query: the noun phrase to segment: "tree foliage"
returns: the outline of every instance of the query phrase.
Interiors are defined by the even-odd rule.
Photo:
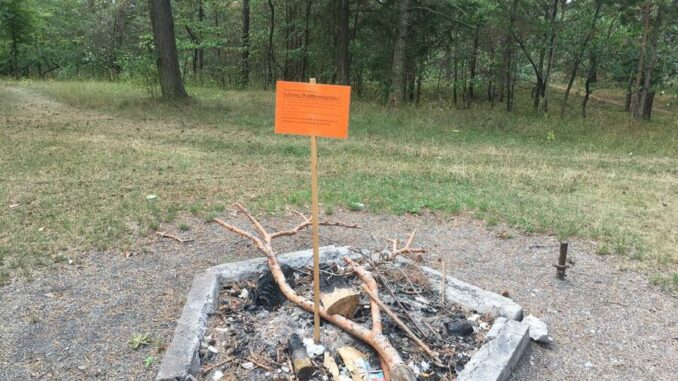
[[[516,88],[529,88],[535,111],[547,113],[554,102],[564,115],[576,106],[567,89],[563,103],[550,96],[553,85],[569,88],[585,86],[589,95],[598,87],[619,87],[628,90],[630,102],[633,106],[658,90],[673,91],[678,57],[675,20],[677,15],[676,0],[344,0],[186,0],[172,1],[179,65],[184,79],[190,83],[239,88],[271,88],[277,79],[305,81],[314,76],[321,83],[349,82],[357,95],[388,102],[396,96],[399,103],[418,102],[422,97],[451,100],[458,108],[468,107],[475,102],[504,102],[511,112]],[[153,91],[158,81],[146,0],[0,0],[0,74],[39,77],[120,79],[138,81]]]

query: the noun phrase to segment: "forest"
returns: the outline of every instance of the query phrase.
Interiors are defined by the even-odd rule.
[[[144,87],[150,95],[174,99],[189,97],[183,83],[232,89],[271,89],[277,80],[307,81],[313,76],[320,83],[351,84],[355,96],[396,107],[409,103],[436,102],[462,109],[481,101],[513,112],[516,97],[530,96],[531,112],[585,117],[589,99],[596,91],[612,89],[623,95],[623,109],[635,118],[650,120],[656,94],[676,94],[675,78],[678,65],[677,22],[678,9],[676,0],[338,0],[251,0],[229,1],[205,0],[158,1],[120,0],[0,0],[0,75],[18,78],[63,79],[91,79],[132,82]]]

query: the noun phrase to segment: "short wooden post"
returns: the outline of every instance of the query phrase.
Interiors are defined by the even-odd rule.
[[[558,279],[564,280],[566,271],[568,267],[566,263],[567,259],[568,243],[566,242],[560,242],[560,249],[558,261],[558,265],[555,265],[557,272],[556,274]]]

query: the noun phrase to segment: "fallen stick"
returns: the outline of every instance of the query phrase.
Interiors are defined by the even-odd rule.
[[[382,275],[378,268],[367,256],[360,251],[354,249],[350,249],[353,251],[362,255],[363,255],[364,260],[368,262],[372,267],[373,271],[382,284],[386,289],[390,295],[395,301],[408,318],[414,325],[421,334],[425,336],[426,334],[421,326],[404,306],[393,290],[388,283],[387,279]],[[438,334],[437,333],[427,325],[427,328],[431,330],[434,334]]]
[[[437,366],[441,367],[445,367],[442,362],[438,357],[437,353],[434,352],[405,325],[399,317],[374,294],[372,292],[369,288],[364,285],[363,288],[368,295],[380,308],[384,310],[387,314],[407,335],[411,339],[418,345],[422,348],[422,349],[433,361]]]
[[[398,240],[396,239],[388,239],[392,244],[392,249],[390,253],[390,259],[394,259],[397,255],[401,255],[417,253],[424,253],[427,251],[422,248],[411,248],[410,246],[413,240],[416,233],[417,229],[415,228],[410,235],[407,240],[405,246],[399,249],[397,248]]]
[[[266,370],[271,371],[272,371],[272,368],[261,363],[256,360],[251,356],[247,357],[246,358],[246,359],[254,364],[259,367]]]
[[[169,238],[174,240],[183,244],[189,242],[194,241],[194,239],[182,239],[174,235],[163,232],[158,231],[155,233],[163,238]]]
[[[220,362],[202,370],[201,369],[202,374],[207,374],[213,370],[222,366],[234,360],[235,359],[234,357],[230,357]]]
[[[378,286],[376,281],[370,272],[350,259],[346,255],[343,259],[351,268],[354,273],[361,279],[365,287],[369,288],[374,294],[378,296]],[[383,325],[382,327],[380,310],[378,305],[374,300],[370,299],[370,306],[372,322],[372,331],[376,334],[382,334]],[[390,375],[388,371],[387,361],[381,356],[379,356],[382,369],[385,375],[385,379],[389,379]]]
[[[346,256],[342,258],[351,268],[356,275],[361,279],[367,289],[368,288],[378,299],[378,286],[375,279],[372,276],[365,268],[352,261],[349,257]],[[372,331],[380,335],[382,332],[382,326],[379,307],[375,300],[370,299],[370,305],[372,321]]]

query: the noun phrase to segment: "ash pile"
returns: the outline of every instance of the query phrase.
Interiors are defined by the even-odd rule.
[[[302,380],[381,381],[386,379],[378,356],[371,347],[334,325],[321,321],[320,342],[316,344],[313,339],[314,325],[313,314],[306,312],[289,301],[282,295],[269,270],[256,280],[224,285],[220,293],[218,310],[210,317],[199,353],[202,365],[199,380]],[[443,301],[437,289],[416,265],[402,267],[390,262],[375,262],[365,259],[361,264],[375,276],[380,292],[379,299],[400,321],[399,325],[391,315],[383,314],[381,320],[383,334],[389,339],[418,380],[453,380],[481,345],[493,322],[493,317],[474,313]],[[360,280],[349,267],[333,264],[321,266],[321,303],[331,314],[340,314],[358,323],[370,326],[371,298],[362,289]],[[295,269],[283,265],[283,272],[288,284],[300,295],[312,300],[313,296],[312,268]],[[434,362],[405,331],[403,325],[438,355]]]

